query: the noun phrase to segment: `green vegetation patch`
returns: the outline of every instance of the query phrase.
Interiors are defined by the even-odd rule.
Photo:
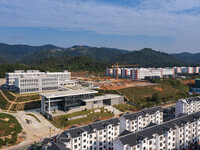
[[[4,95],[11,101],[14,101],[16,97],[11,94],[11,93],[7,91],[3,91]]]
[[[70,125],[75,125],[88,122],[94,121],[98,119],[105,118],[110,118],[114,116],[113,113],[112,113],[105,111],[104,113],[104,109],[99,109],[102,111],[100,112],[94,112],[94,110],[85,110],[81,111],[68,114],[60,116],[53,117],[53,122],[52,120],[53,125],[57,127],[58,128],[62,128],[66,127]],[[87,115],[87,117],[79,118],[80,119],[68,120],[68,118],[69,118],[77,116],[81,116],[83,115]]]
[[[41,98],[40,97],[39,95],[30,95],[28,96],[21,96],[17,97],[16,103],[17,102],[21,102],[33,100],[37,100]]]
[[[137,110],[136,106],[129,104],[128,104],[125,103],[116,105],[112,106],[119,110],[123,112],[127,111],[128,110],[133,111]]]
[[[10,103],[3,97],[1,93],[0,94],[0,108],[3,109],[8,109],[10,105]]]
[[[160,105],[162,102],[167,103],[165,102],[170,101],[174,100],[175,101],[181,98],[187,97],[188,96],[187,92],[183,89],[183,90],[175,88],[171,86],[163,84],[159,84],[161,85],[146,86],[138,87],[133,87],[119,90],[122,94],[126,95],[131,101],[132,102],[136,104],[137,106],[140,105],[147,107],[150,107],[154,105]],[[158,96],[158,100],[157,98]]]
[[[41,107],[41,101],[33,101],[35,102],[30,102],[19,104],[13,104],[11,108],[12,111],[16,111],[19,110],[17,111],[21,110],[25,110],[39,108]]]
[[[12,116],[8,114],[2,113],[0,113],[0,147],[2,147],[7,141],[7,144],[12,144],[16,143],[18,134],[22,131],[22,127],[21,126],[15,117]]]

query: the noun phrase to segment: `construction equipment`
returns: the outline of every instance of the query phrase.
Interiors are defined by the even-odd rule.
[[[119,65],[117,61],[116,65],[113,65],[112,68],[117,68],[116,71],[117,71],[116,74],[116,78],[118,81],[118,68],[121,67],[126,67],[135,66],[133,67],[138,66],[139,66],[139,64],[131,65]]]

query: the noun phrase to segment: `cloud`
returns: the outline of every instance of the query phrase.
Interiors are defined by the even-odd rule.
[[[76,30],[91,31],[102,34],[127,35],[133,36],[138,35],[172,37],[180,41],[185,41],[182,39],[189,39],[186,37],[200,38],[200,5],[199,0],[110,0],[109,2],[106,0],[38,0],[0,0],[0,26],[11,27],[46,27],[70,30]]]

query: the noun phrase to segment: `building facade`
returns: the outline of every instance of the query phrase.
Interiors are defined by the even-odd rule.
[[[25,77],[15,78],[15,80],[14,84],[16,88],[16,92],[19,93],[25,93],[38,92],[53,91],[58,90],[59,86],[59,82],[57,77],[45,77],[39,76],[41,77],[31,77],[33,78]]]
[[[80,127],[74,127],[63,132],[52,139],[51,140],[47,140],[47,142],[42,144],[42,150],[56,150],[52,148],[52,145],[56,146],[59,150],[59,148],[63,150],[69,149],[72,150],[112,150],[113,148],[113,140],[117,138],[119,135],[119,123],[120,123],[118,118],[114,118],[112,119],[101,121],[97,121],[88,125]]]
[[[154,107],[152,108],[144,109],[141,111],[135,113],[127,114],[124,115],[119,118],[120,122],[120,132],[123,132],[125,130],[132,131],[130,132],[135,132],[141,130],[152,123],[159,124],[163,123],[163,112],[161,107]]]
[[[45,77],[49,78],[53,77],[54,78],[58,78],[59,84],[60,85],[64,85],[67,81],[71,80],[71,73],[66,70],[62,72],[41,72],[38,70],[27,70],[26,72],[23,70],[17,70],[13,73],[8,73],[4,74],[6,75],[6,84],[9,85],[14,85],[15,83],[15,79],[18,78],[24,78],[41,77]]]
[[[6,83],[4,86],[6,90],[11,90],[11,89],[18,93],[28,93],[37,92],[54,91],[60,89],[58,88],[65,85],[68,86],[73,86],[77,83],[76,82],[71,80],[71,73],[67,71],[59,72],[41,72],[38,70],[27,70],[26,72],[22,70],[18,70],[13,73],[6,73]]]
[[[113,146],[113,150],[185,150],[196,150],[200,140],[200,112],[196,112],[196,113],[185,115],[181,117],[174,119],[173,119],[162,124],[152,126],[140,131],[136,132],[136,133],[125,131],[119,135],[119,137],[114,140]]]
[[[199,96],[197,97],[193,97],[184,99],[180,99],[176,102],[175,109],[175,117],[177,117],[181,114],[190,114],[195,112],[200,111],[200,98]]]

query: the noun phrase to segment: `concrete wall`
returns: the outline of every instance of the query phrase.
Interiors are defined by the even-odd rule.
[[[120,104],[124,102],[124,97],[122,95],[121,97],[115,98],[111,98],[111,105],[115,105]]]

